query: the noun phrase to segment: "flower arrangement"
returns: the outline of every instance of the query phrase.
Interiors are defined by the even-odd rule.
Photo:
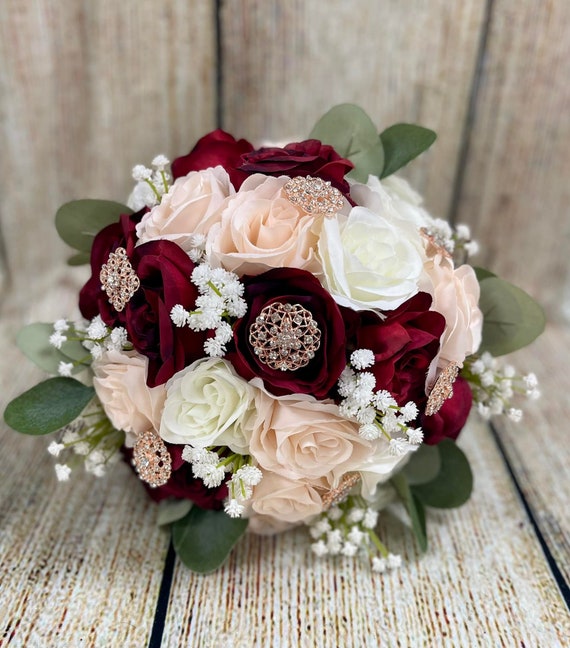
[[[19,333],[18,344],[26,355],[53,376],[13,400],[5,410],[5,421],[21,434],[55,435],[47,450],[57,458],[56,477],[64,482],[81,462],[89,473],[102,477],[122,458],[128,462],[160,507],[159,522],[171,525],[174,546],[181,560],[194,571],[207,572],[219,567],[244,532],[272,534],[306,523],[317,556],[365,557],[376,572],[398,567],[401,559],[385,547],[375,530],[379,512],[397,498],[403,503],[420,547],[427,548],[425,507],[456,508],[469,498],[473,482],[468,460],[455,442],[473,406],[485,417],[504,413],[518,421],[522,412],[510,403],[515,394],[539,395],[534,374],[521,376],[495,358],[529,344],[544,328],[543,312],[527,294],[490,272],[466,263],[478,250],[466,226],[453,227],[427,213],[418,194],[393,173],[428,148],[436,138],[432,130],[400,123],[380,133],[362,109],[345,103],[322,116],[306,141],[257,149],[219,129],[201,138],[189,154],[169,162],[163,155],[133,169],[135,184],[127,206],[103,200],[79,200],[61,206],[55,224],[62,239],[77,251],[69,264],[91,263],[91,276],[79,294],[80,319],[28,325]]]

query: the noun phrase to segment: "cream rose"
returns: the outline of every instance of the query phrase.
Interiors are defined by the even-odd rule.
[[[482,335],[483,315],[478,305],[480,293],[479,285],[473,268],[465,264],[454,270],[453,261],[444,254],[438,253],[425,264],[425,271],[432,285],[425,288],[433,295],[432,309],[445,316],[446,324],[438,357],[438,367],[444,367],[453,360],[461,367],[466,356],[476,352],[480,344]]]
[[[316,256],[316,246],[322,217],[309,214],[289,201],[282,190],[289,178],[284,176],[277,178],[256,174],[245,180],[236,196],[229,201],[222,215],[221,222],[213,227],[208,238],[207,247],[208,258],[213,265],[219,265],[240,275],[247,274],[255,275],[275,267],[290,267],[304,269],[315,274],[320,273],[321,268]]]
[[[101,358],[93,361],[92,367],[94,374],[93,385],[107,416],[115,428],[127,432],[126,445],[131,448],[136,440],[136,436],[151,429],[159,430],[162,410],[166,396],[166,391],[163,385],[149,388],[146,383],[148,362],[147,358],[134,352],[124,352],[112,350],[104,352]]]
[[[331,487],[335,487],[345,473],[358,468],[372,452],[372,445],[358,435],[358,424],[341,416],[336,405],[331,402],[319,401],[309,395],[297,394],[273,398],[268,402],[265,393],[260,390],[258,394],[262,395],[263,403],[259,405],[256,420],[250,442],[250,453],[262,468],[290,479],[317,479],[324,476]]]
[[[339,217],[324,220],[318,247],[319,254],[323,265],[325,286],[340,305],[359,310],[372,309],[393,310],[418,292],[418,284],[423,268],[423,251],[419,231],[397,218],[384,216],[364,207],[353,207],[347,219]]]
[[[160,427],[160,436],[167,442],[179,444],[187,444],[200,448],[216,445],[226,445],[236,453],[247,454],[255,405],[256,389],[238,376],[231,365],[225,360],[218,358],[209,358],[196,361],[173,376],[166,384],[167,395]]]
[[[234,195],[235,191],[227,173],[220,165],[206,170],[190,172],[187,176],[178,178],[163,197],[160,203],[144,216],[136,228],[139,244],[158,239],[167,239],[175,242],[186,251],[196,247],[194,235],[206,235],[212,226],[221,219],[221,213],[228,197]]]
[[[258,486],[253,491],[251,506],[255,514],[262,516],[265,521],[278,530],[283,523],[298,524],[323,511],[323,502],[320,494],[329,490],[327,482],[323,479],[314,481],[301,479],[290,479],[272,472],[264,472],[264,476]],[[263,527],[258,523],[254,522],[254,526]],[[265,531],[269,530],[266,525]]]
[[[389,444],[385,439],[381,438],[373,442],[374,450],[368,457],[366,461],[358,468],[361,478],[361,493],[363,497],[369,500],[373,499],[377,492],[377,487],[386,482],[399,470],[408,462],[412,454],[418,447],[413,445],[412,449],[404,455],[395,456],[390,453]]]

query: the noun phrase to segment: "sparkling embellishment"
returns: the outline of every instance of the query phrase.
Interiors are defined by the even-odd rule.
[[[342,478],[339,486],[327,492],[322,499],[325,510],[329,509],[330,507],[343,501],[348,495],[353,486],[360,481],[360,474],[355,472],[350,473],[346,473]]]
[[[440,374],[432,390],[429,395],[426,407],[426,415],[431,416],[439,411],[447,399],[453,397],[453,385],[457,377],[460,368],[456,362],[451,362]]]
[[[153,488],[164,485],[168,480],[171,474],[171,457],[163,440],[154,431],[148,431],[139,436],[135,444],[133,451],[133,458],[132,462],[141,480],[145,481]]]
[[[313,214],[333,214],[339,212],[344,203],[342,193],[331,185],[330,181],[325,181],[319,178],[308,177],[296,177],[288,181],[284,187],[284,191],[287,197],[290,202],[301,207],[307,212]]]
[[[120,247],[110,254],[107,263],[102,265],[99,278],[103,289],[107,295],[112,306],[119,312],[123,310],[125,306],[140,286],[140,281],[135,272],[127,256],[124,248]]]
[[[309,311],[298,304],[275,302],[263,308],[250,328],[249,335],[249,341],[260,361],[273,369],[287,370],[294,371],[307,365],[313,358],[320,345],[321,333],[316,322]]]

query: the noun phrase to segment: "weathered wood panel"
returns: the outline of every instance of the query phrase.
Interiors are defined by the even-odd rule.
[[[67,200],[83,197],[101,197],[124,201],[133,185],[129,173],[134,163],[148,163],[159,152],[173,155],[186,152],[198,137],[215,125],[215,39],[213,3],[208,0],[178,0],[161,4],[150,0],[57,1],[4,0],[0,25],[0,76],[1,98],[0,151],[0,205],[1,229],[7,250],[7,264],[13,291],[43,289],[41,278],[46,269],[62,263],[67,254],[52,225],[56,208]]]
[[[402,553],[406,562],[401,570],[383,575],[372,574],[367,567],[348,562],[328,563],[312,556],[306,534],[302,530],[273,538],[248,537],[220,571],[204,577],[197,577],[177,563],[163,642],[168,646],[299,646],[308,648],[377,646],[383,647],[434,646],[563,646],[570,633],[570,615],[544,560],[543,554],[486,426],[473,419],[461,442],[471,461],[476,479],[474,495],[468,505],[451,512],[429,511],[429,551],[421,558],[409,532],[403,534],[401,525],[386,518],[381,522],[381,536],[393,551]]]
[[[404,173],[425,196],[435,215],[445,217],[449,209],[457,160],[474,72],[485,3],[480,0],[452,3],[443,0],[406,2],[367,0],[348,1],[344,0],[224,0],[222,12],[222,37],[223,123],[228,130],[257,141],[264,138],[281,141],[307,135],[317,118],[335,104],[345,102],[358,103],[369,113],[380,129],[397,122],[407,121],[421,124],[437,131],[439,139],[430,152],[413,163]]]
[[[458,214],[459,219],[470,223],[483,246],[480,263],[486,265],[506,278],[525,287],[543,303],[552,317],[570,319],[570,187],[568,181],[570,174],[570,8],[569,2],[519,2],[515,0],[496,0],[492,5],[490,28],[475,109],[475,114]]]

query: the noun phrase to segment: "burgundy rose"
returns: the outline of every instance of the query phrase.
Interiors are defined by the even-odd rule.
[[[354,166],[350,161],[341,157],[331,146],[322,144],[319,140],[311,139],[296,143],[292,143],[282,148],[275,147],[263,148],[242,155],[242,163],[239,169],[250,174],[257,173],[275,176],[285,175],[290,177],[303,176],[313,176],[327,180],[344,194],[348,195],[350,190],[347,182],[344,178],[346,174],[352,170]]]
[[[111,327],[124,325],[125,317],[124,312],[119,313],[110,305],[107,295],[102,289],[99,277],[102,265],[108,261],[109,255],[119,247],[125,248],[127,256],[131,255],[137,241],[135,228],[147,209],[142,210],[133,214],[122,214],[118,222],[109,225],[101,230],[94,238],[90,259],[92,274],[90,278],[80,291],[79,300],[79,308],[82,315],[87,319],[93,319],[96,315],[100,314],[104,322]]]
[[[198,294],[196,286],[189,280],[195,266],[184,251],[175,243],[165,240],[149,241],[135,248],[130,259],[133,268],[140,281],[140,287],[125,306],[125,323],[129,339],[137,351],[149,358],[147,385],[151,387],[164,383],[177,372],[192,362],[204,356],[203,345],[207,333],[193,331],[187,327],[177,328],[170,319],[170,310],[178,303],[189,309],[193,308]]]
[[[238,170],[241,160],[241,156],[251,151],[254,147],[245,139],[237,140],[231,135],[221,129],[217,129],[201,138],[187,155],[176,158],[172,164],[172,171],[174,179],[187,175],[190,171],[198,171],[220,165],[226,170],[234,187],[238,189],[247,176],[242,170]]]
[[[189,499],[202,509],[222,509],[224,500],[227,496],[227,486],[223,484],[217,488],[207,488],[201,479],[195,478],[192,473],[192,465],[182,459],[183,445],[166,444],[172,459],[172,473],[167,483],[160,487],[152,488],[143,482],[150,496],[154,501],[158,502],[167,498]],[[123,452],[131,467],[132,450],[124,448]]]
[[[429,310],[432,300],[429,294],[420,292],[393,311],[388,312],[384,321],[374,312],[365,311],[361,314],[360,325],[356,333],[356,349],[371,349],[375,355],[375,364],[370,370],[376,377],[376,388],[389,390],[400,406],[411,400],[417,403],[425,400],[425,382],[429,366],[439,349],[441,336],[445,327],[445,318],[439,313]]]
[[[330,295],[312,274],[304,270],[289,268],[276,268],[257,276],[246,276],[242,278],[245,289],[244,297],[248,305],[248,313],[235,323],[233,344],[226,357],[242,377],[248,380],[260,376],[269,391],[277,395],[296,393],[310,394],[320,399],[327,397],[335,385],[340,374],[346,365],[345,342],[345,326],[339,308]],[[284,370],[272,368],[258,357],[249,339],[251,328],[263,308],[272,304],[298,304],[309,313],[316,322],[320,333],[320,345],[313,358],[302,368]],[[274,338],[279,338],[284,331],[280,331]]]
[[[435,414],[431,416],[421,415],[421,425],[424,432],[424,439],[427,444],[434,445],[446,438],[455,440],[466,423],[472,404],[472,393],[469,384],[465,379],[458,377],[453,386],[453,396],[445,402],[440,410]]]

